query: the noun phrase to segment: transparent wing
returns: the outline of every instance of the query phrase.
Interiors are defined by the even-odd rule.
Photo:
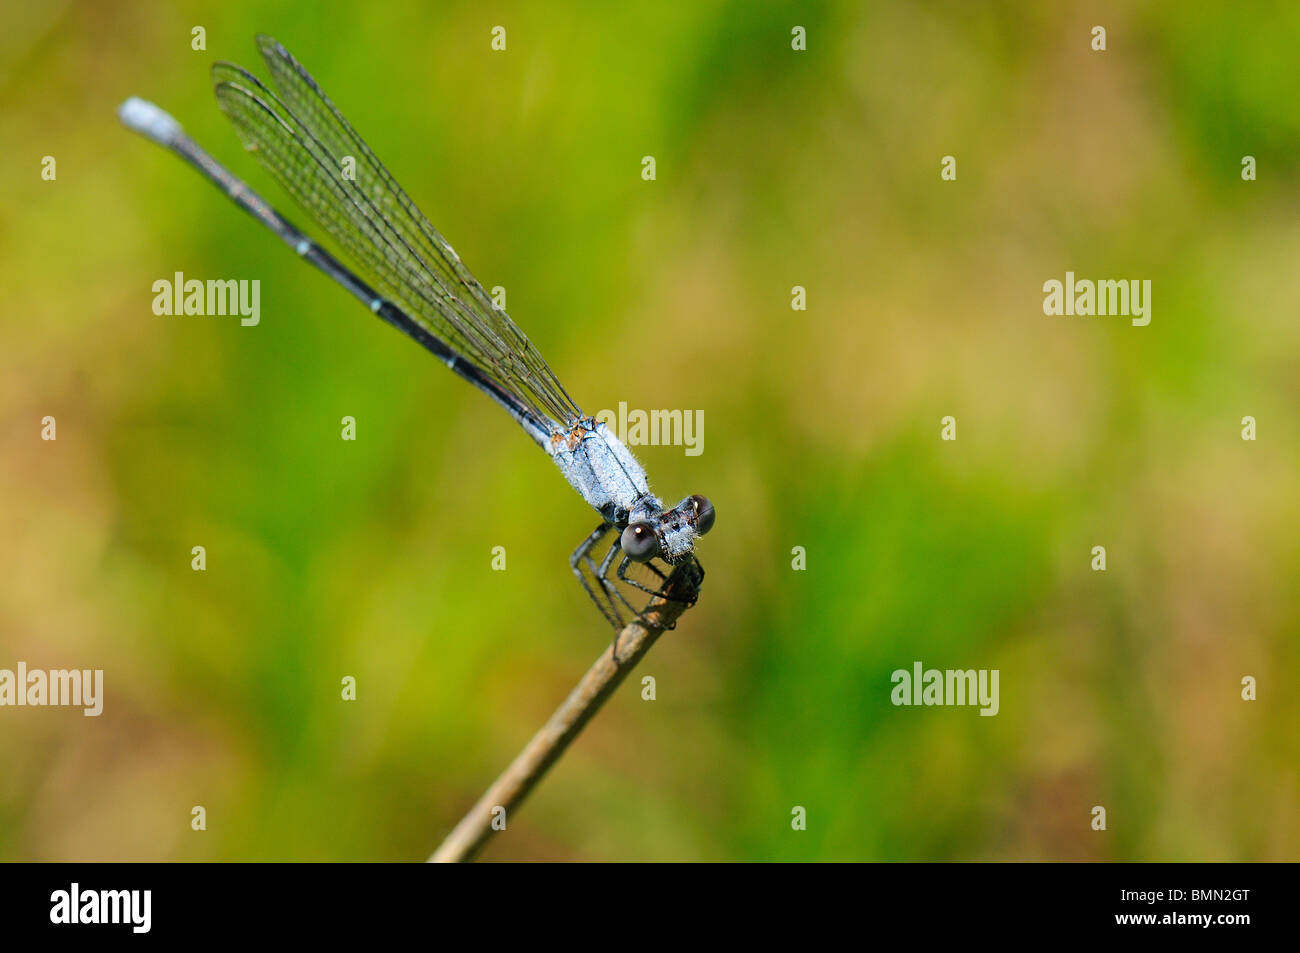
[[[503,310],[499,309],[442,236],[431,225],[302,66],[276,40],[260,35],[257,42],[280,93],[276,94],[245,69],[222,62],[213,67],[214,88],[219,105],[231,121],[244,144],[371,278],[378,290],[538,414],[565,425],[582,415],[537,350]],[[344,157],[355,159],[356,179],[344,175]]]

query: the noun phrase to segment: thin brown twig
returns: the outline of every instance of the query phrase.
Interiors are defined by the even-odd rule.
[[[498,808],[504,808],[507,820],[622,681],[627,676],[665,629],[670,628],[688,605],[695,600],[704,571],[693,560],[674,568],[661,594],[652,600],[641,617],[627,625],[615,638],[613,653],[607,647],[556,711],[449,834],[428,861],[433,862],[460,862],[472,860],[496,831],[492,823]]]

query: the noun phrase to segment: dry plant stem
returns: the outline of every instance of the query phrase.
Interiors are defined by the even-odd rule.
[[[653,599],[640,620],[634,620],[620,632],[614,643],[618,661],[607,647],[554,714],[456,826],[430,858],[429,862],[459,862],[472,860],[495,831],[491,826],[495,808],[504,807],[508,821],[528,794],[667,627],[671,627],[686,607],[682,602],[670,602],[660,596]],[[693,560],[674,569],[662,592],[687,604],[695,599],[704,572]]]

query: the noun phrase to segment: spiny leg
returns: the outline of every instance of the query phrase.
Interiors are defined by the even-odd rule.
[[[626,575],[626,571],[631,561],[626,555],[618,567],[617,574],[619,579],[640,590],[655,596],[659,596],[668,601],[689,606],[694,605],[696,599],[688,600],[678,599],[664,594],[662,589],[653,589]],[[666,583],[668,576],[650,562],[642,563],[662,581]],[[698,567],[698,559],[695,563]]]
[[[617,633],[623,626],[612,601],[602,587],[602,592],[606,601],[601,600],[584,575],[581,564],[585,560],[594,576],[596,572],[596,567],[589,553],[612,527],[612,523],[602,523],[577,547],[571,556],[570,562],[571,568],[586,593]]]
[[[618,566],[617,575],[619,579],[640,590],[653,595],[659,595],[661,590],[651,588],[625,574],[632,562],[630,557],[625,556]],[[668,576],[650,561],[639,564],[657,576],[662,583],[666,583]]]
[[[611,602],[616,597],[629,612],[634,620],[640,618],[643,610],[639,610],[631,603],[614,582],[609,579],[609,573],[615,558],[622,552],[620,537],[616,535],[615,539],[595,575],[602,585]],[[621,630],[615,632],[613,643],[611,649],[611,657],[616,665],[619,661],[617,654],[617,642]]]
[[[613,523],[602,523],[575,549],[570,560],[571,568],[586,593],[615,631],[611,655],[617,665],[617,641],[624,624],[617,604],[621,602],[635,620],[644,618],[645,608],[638,610],[609,577],[609,571],[618,555],[623,555],[618,563],[617,578],[635,588],[652,596],[659,596],[669,601],[688,606],[693,605],[695,600],[684,600],[665,595],[661,589],[653,589],[626,574],[631,561],[622,551],[620,538],[617,534],[612,545],[598,566],[591,554],[606,534],[615,527]],[[584,562],[592,577],[599,582],[603,600],[599,597],[583,571]],[[642,563],[664,583],[669,577],[651,562]],[[703,572],[696,559],[696,566]]]
[[[634,617],[639,617],[642,613],[627,598],[609,578],[609,573],[615,558],[622,553],[620,538],[616,538],[613,544],[600,565],[597,575],[605,589],[620,601]],[[628,558],[624,556],[624,563]]]
[[[604,597],[611,613],[606,615],[611,621],[616,632],[621,631],[624,625],[622,614],[614,597],[621,594],[610,590],[609,586],[602,574],[601,569],[589,553],[584,555],[582,560],[585,564],[593,580],[600,585],[601,593]]]

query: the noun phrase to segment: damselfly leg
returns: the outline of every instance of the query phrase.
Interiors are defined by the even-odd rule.
[[[601,523],[575,550],[570,559],[571,568],[584,590],[614,629],[615,637],[630,620],[643,619],[651,601],[658,598],[684,605],[694,605],[694,600],[683,600],[663,593],[669,575],[652,562],[635,563],[623,553],[618,532],[614,532],[613,542],[599,562],[592,554],[600,546],[602,541],[616,527],[611,523]],[[648,596],[638,608],[620,586],[619,582]],[[628,574],[640,565],[655,578],[648,585]]]
[[[619,615],[606,590],[600,583],[600,574],[590,553],[613,527],[611,523],[603,522],[575,549],[570,559],[571,568],[586,593],[617,633],[623,626]],[[592,584],[593,580],[602,593],[599,597]]]

